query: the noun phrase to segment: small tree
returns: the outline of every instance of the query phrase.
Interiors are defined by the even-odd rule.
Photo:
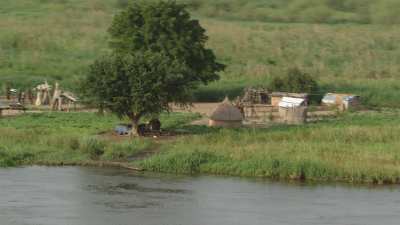
[[[224,65],[217,63],[215,55],[210,49],[205,48],[207,37],[204,30],[196,20],[192,20],[184,6],[173,1],[147,3],[147,2],[134,3],[115,17],[109,32],[112,38],[110,44],[112,53],[96,61],[90,68],[88,76],[83,83],[86,99],[97,104],[102,104],[107,108],[121,117],[128,116],[132,122],[133,131],[137,132],[138,124],[141,117],[147,115],[153,115],[169,110],[169,103],[173,102],[183,105],[190,104],[192,91],[201,84],[207,84],[212,81],[219,79],[217,72],[224,69]]]

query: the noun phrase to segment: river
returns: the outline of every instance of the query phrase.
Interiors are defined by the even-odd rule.
[[[329,185],[294,184],[253,179],[205,176],[190,177],[153,174],[140,174],[126,170],[93,168],[67,167],[53,168],[41,167],[0,169],[0,225],[236,225],[256,225],[260,224],[283,225],[323,225],[327,224],[336,225],[400,224],[400,190],[398,186],[381,187],[351,186],[341,184]]]

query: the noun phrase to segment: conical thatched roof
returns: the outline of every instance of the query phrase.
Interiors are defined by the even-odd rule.
[[[240,110],[236,107],[231,104],[228,98],[224,98],[226,99],[219,105],[215,108],[215,110],[211,113],[210,118],[211,120],[220,121],[241,121],[243,120],[243,116]]]

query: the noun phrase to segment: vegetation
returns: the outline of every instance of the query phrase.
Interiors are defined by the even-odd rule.
[[[219,73],[220,80],[201,87],[195,94],[195,100],[210,101],[221,100],[225,95],[236,96],[247,86],[261,85],[290,90],[302,90],[308,88],[312,94],[321,94],[325,92],[352,92],[361,96],[365,105],[383,107],[400,107],[398,99],[400,62],[400,31],[395,24],[400,24],[397,0],[254,0],[250,1],[234,0],[180,0],[189,4],[190,8],[207,32],[199,28],[201,34],[209,37],[206,47],[215,51],[216,60],[228,65],[224,71]],[[337,120],[314,123],[301,126],[278,126],[262,129],[247,128],[230,130],[184,125],[199,116],[190,114],[162,114],[161,118],[164,128],[175,132],[193,134],[179,136],[176,141],[163,144],[160,154],[134,164],[151,171],[179,173],[205,173],[231,175],[267,177],[277,179],[317,180],[382,183],[400,183],[399,126],[399,110],[387,110],[382,112],[344,114]],[[89,73],[88,69],[100,55],[111,55],[110,50],[106,46],[111,38],[112,51],[143,50],[141,45],[134,45],[122,26],[107,33],[107,28],[123,19],[127,14],[117,14],[128,7],[129,0],[64,0],[60,1],[38,0],[3,0],[0,4],[0,85],[8,84],[20,88],[30,88],[46,79],[50,82],[59,81],[63,87],[75,89],[79,80]],[[0,119],[0,167],[35,164],[83,164],[87,162],[119,161],[124,162],[139,152],[154,147],[155,142],[148,139],[110,141],[109,129],[121,121],[112,115],[101,117],[88,113],[40,113]],[[160,49],[164,49],[163,43],[174,45],[176,40],[159,42],[152,40],[152,46],[142,42],[145,50],[153,54],[136,54],[112,59],[113,64],[124,64],[113,79],[128,73],[139,74],[140,65],[132,66],[133,61],[152,68],[151,72],[165,74],[166,63]],[[99,74],[97,70],[111,68],[103,65],[100,58],[92,69],[93,74]],[[132,33],[141,37],[145,29],[135,29]],[[293,66],[300,70],[284,76]],[[296,77],[294,84],[287,85],[292,76]],[[151,81],[157,82],[159,77],[151,76]],[[115,13],[120,16],[112,23]],[[314,86],[314,81],[318,81],[318,89]],[[98,103],[105,99],[95,99]],[[307,84],[303,86],[303,77]]]
[[[290,68],[286,76],[279,77],[275,77],[271,82],[269,88],[274,91],[281,91],[297,93],[317,93],[319,90],[318,84],[316,80],[308,74],[304,73],[297,68]]]
[[[352,23],[335,25],[319,23],[312,24],[296,23],[267,23],[262,20],[253,20],[249,17],[265,11],[263,6],[270,2],[281,3],[281,7],[286,7],[285,1],[262,0],[240,1],[246,6],[236,5],[239,0],[232,0],[227,3],[232,10],[232,16],[238,9],[248,13],[248,22],[229,20],[222,15],[209,16],[201,10],[208,5],[212,6],[223,1],[205,1],[199,9],[191,8],[209,36],[208,47],[214,50],[218,60],[227,65],[226,70],[220,74],[221,80],[199,90],[195,95],[196,100],[209,101],[218,101],[223,99],[226,94],[233,97],[239,94],[246,86],[263,84],[267,87],[272,79],[285,73],[291,67],[296,66],[303,72],[310,74],[320,82],[321,88],[320,92],[353,92],[362,96],[364,104],[383,107],[399,107],[398,94],[400,83],[398,76],[400,69],[400,51],[398,45],[400,41],[400,32],[396,26]],[[0,4],[0,84],[8,81],[15,87],[27,88],[39,83],[46,79],[50,82],[59,81],[62,87],[72,89],[77,87],[76,82],[86,74],[88,66],[100,55],[106,54],[109,37],[106,31],[111,24],[113,15],[126,7],[127,0],[78,0],[54,1],[32,0],[28,2],[21,0],[2,0]],[[385,0],[370,1],[365,0],[357,2],[370,2],[369,5],[387,4]],[[379,10],[366,10],[370,14],[392,15]],[[266,13],[271,14],[275,12],[272,6]],[[364,7],[357,7],[353,11],[360,10]],[[390,6],[388,10],[398,9]]]
[[[126,162],[128,158],[142,151],[153,147],[154,143],[147,139],[135,139],[119,138],[112,135],[110,130],[121,121],[113,115],[100,116],[90,113],[52,113],[28,114],[13,118],[2,118],[0,121],[0,167],[24,165],[37,164],[55,165],[72,164],[84,164],[88,162],[93,162],[116,161]],[[176,113],[171,115],[163,114],[161,117],[165,130],[174,129],[178,129],[180,125],[199,117],[197,115],[191,114],[180,114]]]
[[[113,52],[94,63],[90,68],[89,74],[82,86],[83,94],[91,100],[110,109],[120,117],[127,117],[131,120],[134,134],[138,135],[139,120],[144,116],[157,116],[164,111],[169,111],[171,102],[185,106],[190,103],[193,91],[201,84],[207,84],[220,78],[216,73],[223,70],[224,66],[216,62],[216,59],[212,50],[204,48],[207,37],[204,30],[196,20],[192,20],[184,6],[172,1],[150,3],[142,2],[133,4],[119,14],[115,16],[113,23],[109,30],[112,38],[111,45]]]
[[[395,0],[254,0],[250,1],[236,0],[219,0],[215,1],[193,0],[183,0],[195,11],[208,17],[213,17],[234,20],[247,20],[269,22],[285,22],[328,23],[335,24],[339,23],[382,24],[400,24],[400,16],[397,11],[400,6],[399,2]]]
[[[181,113],[163,114],[161,118],[165,130],[193,134],[189,136],[185,135],[178,136],[176,140],[162,143],[160,153],[142,161],[137,161],[133,163],[149,171],[193,174],[198,173],[266,177],[276,179],[288,179],[380,183],[400,183],[400,154],[398,150],[400,143],[397,137],[399,132],[400,112],[395,111],[344,114],[336,120],[314,123],[301,126],[289,126],[283,125],[260,129],[244,128],[233,130],[187,125],[191,121],[198,118],[198,115]],[[113,115],[100,116],[90,113],[43,113],[39,114],[30,114],[13,118],[3,118],[0,122],[0,167],[36,164],[57,165],[96,163],[111,161],[128,162],[128,159],[141,151],[155,147],[155,142],[151,139],[141,139],[117,138],[110,135],[110,128],[120,121]]]
[[[205,133],[192,137],[181,138],[175,143],[164,146],[163,152],[138,164],[150,171],[193,174],[200,173],[227,175],[266,177],[276,179],[285,179],[381,183],[400,183],[400,154],[399,150],[400,142],[396,134],[400,133],[399,121],[399,112],[388,111],[380,113],[345,114],[337,120],[299,126],[279,126],[263,129],[239,129],[235,130],[223,129],[209,130]]]

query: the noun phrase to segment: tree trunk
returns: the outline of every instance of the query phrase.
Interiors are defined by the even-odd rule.
[[[132,129],[131,133],[131,137],[139,137],[140,135],[138,131],[139,125],[139,123],[140,117],[136,116],[133,116],[133,118],[131,118]]]
[[[104,116],[104,105],[103,104],[99,104],[98,113],[98,115],[103,116]]]
[[[5,95],[6,93],[6,99],[9,100],[11,99],[10,91],[10,87],[7,85],[5,89],[6,91]]]

